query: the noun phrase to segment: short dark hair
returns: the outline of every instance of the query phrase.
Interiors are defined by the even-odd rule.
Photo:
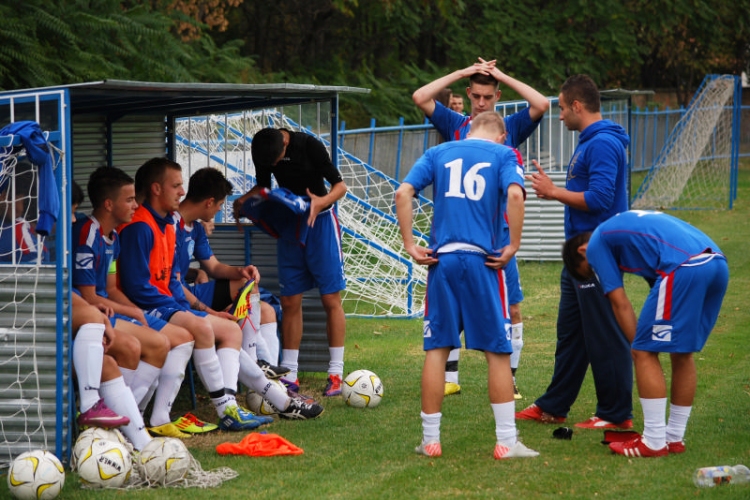
[[[570,275],[571,274],[577,281],[587,281],[589,277],[581,276],[578,272],[578,268],[584,260],[583,256],[578,252],[578,248],[589,241],[592,233],[590,232],[584,232],[572,237],[565,241],[562,251],[562,256],[564,265]]]
[[[87,192],[93,208],[96,209],[102,206],[107,199],[113,199],[118,195],[121,188],[126,185],[134,184],[134,179],[120,169],[115,167],[108,167],[104,166],[96,169],[90,176],[87,186]]]
[[[81,205],[84,200],[84,193],[81,187],[76,181],[72,181],[71,188],[71,205]]]
[[[185,199],[191,202],[196,203],[213,197],[216,201],[223,200],[232,193],[233,189],[232,185],[219,170],[211,167],[205,167],[198,170],[190,177],[188,190]]]
[[[592,113],[598,113],[601,107],[600,100],[600,94],[597,86],[593,80],[587,75],[580,74],[569,77],[563,84],[561,88],[561,93],[566,103],[569,107],[576,100],[582,103],[585,109]]]
[[[256,167],[267,168],[271,166],[280,156],[284,150],[283,135],[280,130],[271,128],[264,128],[256,133],[252,139],[251,148],[251,153],[253,162]]]
[[[155,157],[145,162],[137,171],[135,177],[135,187],[136,195],[140,201],[144,200],[148,200],[150,192],[150,188],[153,183],[157,183],[161,184],[164,180],[167,169],[182,170],[180,164],[165,157]]]
[[[487,74],[481,73],[474,73],[469,77],[470,83],[474,83],[482,85],[493,85],[497,89],[499,86],[499,82],[492,76]]]

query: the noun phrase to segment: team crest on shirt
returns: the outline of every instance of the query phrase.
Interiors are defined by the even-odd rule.
[[[89,270],[93,269],[94,259],[94,255],[91,253],[84,253],[78,252],[80,253],[76,253],[75,260],[76,260],[75,265],[76,269]]]
[[[662,342],[671,342],[672,325],[654,325],[652,328],[652,340]]]
[[[431,338],[432,334],[430,326],[430,322],[429,320],[425,320],[423,326],[423,338]]]
[[[570,180],[576,177],[574,174],[574,170],[576,166],[578,155],[581,153],[577,151],[570,161],[568,168],[567,176],[567,180]]]

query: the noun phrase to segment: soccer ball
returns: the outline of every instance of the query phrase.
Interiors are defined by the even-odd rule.
[[[117,442],[129,447],[124,437],[120,431],[115,429],[107,429],[96,427],[90,427],[79,434],[79,436],[74,445],[71,456],[71,470],[76,471],[79,457],[80,456],[87,453],[93,441],[102,440]]]
[[[52,499],[57,497],[64,485],[65,475],[63,466],[56,456],[50,452],[37,449],[23,453],[14,460],[8,472],[7,481],[9,491],[14,498],[21,500]]]
[[[175,438],[155,437],[141,451],[138,463],[145,479],[151,484],[169,486],[184,479],[190,467],[192,457],[188,450],[181,440]]]
[[[249,389],[246,394],[246,405],[248,409],[257,415],[272,416],[278,414],[279,410],[273,405],[252,389]],[[286,393],[286,387],[279,380],[269,380],[269,382],[278,385]]]
[[[384,391],[382,382],[376,374],[368,370],[356,370],[348,375],[344,380],[342,386],[342,396],[347,405],[354,407],[361,408],[367,407],[372,408],[377,407],[382,398]]]
[[[77,470],[81,480],[86,486],[94,488],[119,488],[128,480],[132,468],[130,452],[126,446],[118,442],[102,439],[91,441],[89,445],[83,448],[78,455],[77,462]]]

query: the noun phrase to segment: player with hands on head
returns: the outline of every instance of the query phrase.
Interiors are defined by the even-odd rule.
[[[608,219],[591,232],[582,233],[567,240],[563,249],[563,259],[567,270],[575,279],[584,282],[597,274],[603,292],[610,301],[619,325],[630,343],[644,420],[644,434],[628,442],[612,442],[609,446],[613,453],[633,457],[657,457],[685,452],[684,435],[696,392],[697,376],[693,353],[701,351],[718,317],[729,280],[727,260],[716,243],[701,231],[675,217],[657,211],[627,211]],[[653,284],[637,319],[632,304],[625,291],[622,275],[624,271],[640,276]],[[671,360],[671,397],[668,422],[665,417],[667,406],[667,387],[659,356],[663,352],[668,352]]]
[[[450,350],[460,347],[460,333],[463,329],[467,348],[484,351],[488,366],[488,392],[495,419],[495,459],[533,457],[539,454],[518,442],[514,416],[515,406],[510,359],[512,350],[504,273],[502,269],[519,248],[524,214],[523,169],[519,152],[502,144],[506,139],[503,119],[498,113],[488,112],[477,116],[467,140],[447,142],[428,150],[414,165],[396,192],[396,212],[405,249],[418,263],[429,266],[428,273],[423,337],[426,354],[422,373],[421,410],[423,433],[422,443],[414,450],[420,454],[436,458],[442,454],[440,439],[441,410],[444,393],[445,366]],[[429,248],[420,247],[414,242],[412,198],[430,184],[434,187],[434,210]],[[506,205],[511,243],[504,245],[503,209]]]
[[[501,95],[499,84],[507,85],[529,103],[529,107],[504,117],[506,133],[505,144],[516,149],[536,130],[543,116],[549,108],[549,100],[530,86],[511,77],[498,69],[495,60],[486,61],[479,57],[477,62],[464,69],[455,71],[428,84],[414,92],[413,100],[430,120],[445,140],[460,140],[466,137],[471,127],[472,119],[484,111],[493,111]],[[511,367],[514,377],[514,397],[518,400],[522,397],[516,385],[515,378],[523,345],[523,324],[520,303],[524,300],[515,256],[508,265],[506,271],[511,320],[513,353],[511,357]],[[448,109],[437,101],[437,93],[442,87],[450,85],[463,78],[469,78],[469,85],[465,91],[471,103],[471,116]],[[460,352],[458,348],[450,353],[446,367],[445,395],[461,393],[458,377],[458,364]]]

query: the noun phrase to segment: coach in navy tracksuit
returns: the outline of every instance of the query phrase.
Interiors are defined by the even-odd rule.
[[[595,416],[575,426],[593,429],[632,428],[632,366],[629,343],[616,322],[612,308],[595,277],[588,281],[577,281],[564,268],[561,274],[561,295],[558,313],[555,364],[552,380],[545,393],[533,405],[516,414],[516,418],[546,422],[563,422],[578,395],[589,363],[592,368],[597,397]],[[626,132],[619,124],[601,118],[599,92],[595,84],[587,75],[571,76],[563,85],[559,98],[560,118],[569,130],[580,132],[579,143],[569,164],[565,188],[556,187],[535,161],[538,172],[529,176],[538,198],[557,200],[565,205],[565,239],[592,230],[612,216],[628,209],[627,190],[627,159],[626,146],[630,142]]]

